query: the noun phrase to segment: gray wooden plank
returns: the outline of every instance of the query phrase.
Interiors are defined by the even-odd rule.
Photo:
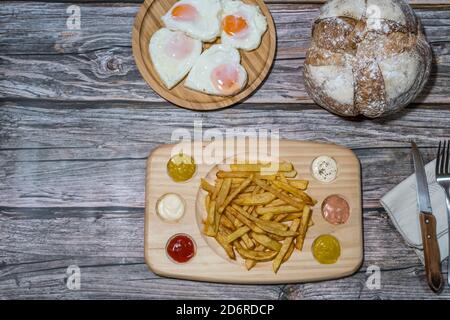
[[[144,82],[135,66],[131,51],[131,27],[138,8],[137,4],[81,4],[82,27],[80,31],[67,30],[66,23],[67,16],[66,12],[67,4],[59,3],[7,3],[0,8],[0,21],[5,27],[0,30],[0,74],[5,74],[0,80],[0,96],[6,98],[24,98],[62,100],[127,100],[157,102],[163,102]],[[269,77],[256,94],[249,98],[246,102],[261,103],[311,103],[303,85],[302,72],[303,59],[309,42],[311,24],[318,11],[318,5],[291,4],[270,4],[277,28],[278,47],[275,65]],[[430,80],[417,102],[428,103],[450,103],[448,75],[450,71],[449,63],[450,39],[447,28],[450,18],[450,11],[443,9],[430,10],[417,8],[418,15],[422,20],[429,40],[432,44],[435,62]]]
[[[15,207],[0,207],[0,267],[0,276],[10,275],[13,271],[30,272],[47,264],[53,268],[62,265],[68,261],[73,261],[89,259],[89,264],[101,264],[124,263],[133,264],[144,263],[143,256],[143,238],[144,208],[108,207],[35,208]],[[420,265],[418,258],[414,253],[404,242],[391,223],[383,209],[365,209],[363,218],[365,232],[364,236],[365,254],[364,268],[375,263],[384,269],[398,269]]]
[[[426,153],[426,159],[431,160],[435,152],[436,142],[439,138],[450,138],[448,123],[450,107],[412,107],[401,114],[382,120],[372,121],[364,119],[349,121],[312,107],[300,111],[278,105],[274,107],[242,106],[218,112],[196,113],[165,105],[148,107],[144,104],[114,103],[95,103],[95,109],[85,104],[65,104],[45,102],[18,101],[5,103],[0,112],[0,163],[3,169],[0,173],[0,206],[109,206],[142,207],[144,203],[144,189],[145,159],[153,148],[160,144],[170,143],[173,129],[184,128],[192,132],[194,120],[203,120],[205,130],[215,128],[224,131],[228,128],[259,129],[279,129],[281,137],[286,139],[313,140],[340,144],[354,149],[362,162],[364,205],[367,209],[379,206],[378,199],[412,172],[409,156],[409,140],[415,139]]]
[[[420,7],[429,7],[433,8],[438,7],[445,7],[449,5],[447,0],[407,0],[408,3],[415,8]],[[140,0],[77,0],[75,3],[131,3],[141,4],[144,1]],[[297,3],[305,5],[312,4],[323,4],[327,0],[288,0],[290,1],[282,0],[267,0],[266,3]],[[57,2],[64,3],[73,3],[75,2],[72,0],[60,0]],[[41,0],[41,2],[52,2],[55,0]],[[16,2],[26,2],[29,0],[16,0]]]
[[[365,284],[369,276],[363,271],[351,277],[337,280],[303,284],[295,284],[283,286],[275,285],[232,285],[194,282],[188,281],[149,277],[147,267],[143,264],[119,264],[110,266],[106,265],[81,267],[81,287],[79,291],[67,289],[65,285],[65,274],[67,266],[58,267],[53,269],[21,273],[11,277],[0,280],[0,299],[234,299],[238,300],[251,299],[301,299],[308,300],[315,299],[415,299],[419,300],[432,299],[448,300],[450,296],[448,287],[439,295],[433,294],[427,286],[424,273],[422,269],[414,267],[396,270],[381,270],[381,289],[369,289]]]
[[[188,299],[197,298],[218,299],[222,298],[233,299],[277,299],[279,294],[279,286],[247,286],[199,283],[188,281],[180,281],[161,278],[150,272],[144,262],[143,253],[143,209],[123,208],[70,208],[36,209],[0,208],[0,299],[19,298],[72,299],[87,298],[92,299],[121,298],[130,299],[143,298],[150,299],[161,298],[168,299],[181,298]],[[81,291],[69,291],[66,286],[66,270],[69,265],[78,265],[81,269],[82,283]]]
[[[257,129],[279,129],[281,137],[286,139],[309,140],[337,143],[354,149],[362,162],[364,207],[369,208],[379,207],[378,199],[389,190],[412,172],[409,153],[409,141],[414,138],[424,150],[427,160],[432,160],[437,139],[450,137],[448,122],[450,107],[410,107],[405,112],[387,119],[372,121],[364,119],[349,121],[313,107],[297,110],[287,107],[254,105],[237,107],[218,112],[196,113],[163,104],[149,108],[145,104],[115,103],[74,104],[70,103],[17,101],[4,103],[0,111],[0,164],[2,168],[0,172],[0,206],[37,207],[101,206],[144,207],[144,193],[145,159],[151,150],[161,143],[170,143],[173,129],[184,128],[192,132],[194,120],[203,120],[204,129],[215,128],[224,131],[229,128]]]
[[[143,209],[125,208],[11,208],[1,207],[0,212],[0,298],[44,298],[49,299],[100,298],[198,298],[215,299],[219,298],[234,299],[327,299],[338,298],[347,299],[436,298],[427,287],[422,266],[417,257],[396,232],[383,210],[364,210],[364,243],[365,261],[360,271],[354,276],[336,280],[306,284],[259,286],[230,285],[184,281],[161,278],[150,272],[145,265],[143,258]],[[79,265],[82,274],[81,291],[70,291],[65,286],[66,270],[69,265]],[[381,271],[381,290],[369,290],[365,284],[367,266],[377,265]],[[446,288],[440,298],[450,298],[450,289]]]
[[[152,277],[146,265],[142,263],[137,264],[115,263],[108,265],[90,265],[86,266],[80,265],[81,271],[81,290],[69,290],[66,286],[66,271],[68,264],[58,267],[14,274],[12,276],[0,278],[0,299],[236,299],[240,300],[249,299],[277,299],[280,293],[280,286],[275,285],[269,286],[260,286],[212,284]]]
[[[351,277],[331,281],[315,283],[309,283],[298,285],[288,285],[282,289],[281,299],[297,299],[320,300],[347,299],[356,300],[360,299],[365,300],[448,300],[450,297],[450,291],[447,285],[439,296],[431,292],[426,281],[423,268],[412,267],[410,268],[391,270],[381,270],[381,289],[372,289],[365,284],[369,279],[369,275],[365,271],[359,272]]]
[[[0,11],[0,22],[4,22],[4,29],[0,30],[1,40],[0,54],[17,55],[35,55],[39,54],[48,55],[89,53],[107,48],[122,47],[131,47],[131,31],[135,16],[139,9],[139,5],[123,3],[78,3],[81,11],[81,30],[69,30],[66,25],[69,14],[65,11],[72,4],[32,2],[5,2]],[[290,2],[279,4],[270,4],[269,6],[277,27],[278,49],[277,58],[282,59],[303,58],[310,41],[311,26],[318,13],[319,5],[298,4]],[[428,40],[433,43],[440,42],[448,42],[449,38],[446,27],[450,18],[447,10],[437,8],[432,10],[426,9],[420,9],[416,10],[417,15],[422,21]]]

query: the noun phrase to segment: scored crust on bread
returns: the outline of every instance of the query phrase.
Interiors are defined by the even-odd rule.
[[[306,54],[304,72],[306,89],[315,102],[332,112],[345,116],[355,116],[360,114],[373,118],[390,114],[407,105],[420,93],[429,75],[431,66],[431,50],[411,7],[402,0],[332,0],[322,7],[321,11],[312,28],[312,43]]]

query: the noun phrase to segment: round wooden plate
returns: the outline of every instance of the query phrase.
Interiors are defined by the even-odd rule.
[[[132,46],[134,58],[137,66],[144,79],[160,96],[172,103],[185,108],[195,110],[211,110],[223,108],[234,104],[244,99],[253,93],[260,85],[268,74],[274,59],[276,48],[276,37],[275,26],[270,12],[265,4],[262,0],[242,0],[246,3],[250,3],[257,4],[267,19],[268,29],[263,36],[261,44],[258,48],[250,52],[239,50],[241,57],[241,63],[246,70],[248,75],[248,81],[244,89],[239,93],[233,96],[225,97],[215,96],[202,93],[185,88],[183,84],[184,79],[176,86],[170,90],[166,88],[159,78],[153,66],[150,58],[148,46],[151,37],[153,33],[164,26],[161,20],[161,18],[171,7],[178,0],[145,0],[138,13],[135,19],[132,36]],[[203,46],[204,50],[212,44],[204,44]],[[220,44],[220,38],[215,42]]]

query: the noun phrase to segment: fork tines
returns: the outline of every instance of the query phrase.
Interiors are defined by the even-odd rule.
[[[440,141],[439,144],[437,155],[436,164],[436,176],[443,175],[450,175],[450,168],[449,164],[450,160],[450,140],[445,141],[444,139],[444,141]]]

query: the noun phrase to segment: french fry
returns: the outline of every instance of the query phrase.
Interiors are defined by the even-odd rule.
[[[268,172],[271,163],[247,164],[231,165],[231,172],[221,170],[216,174],[217,178],[213,185],[203,178],[200,183],[202,189],[208,191],[205,200],[206,216],[202,221],[204,225],[204,233],[209,236],[214,237],[230,259],[236,259],[236,252],[245,262],[245,267],[250,271],[259,261],[273,261],[272,267],[275,273],[279,270],[280,266],[290,258],[298,243],[302,243],[309,226],[313,225],[310,209],[307,203],[315,201],[304,192],[308,186],[308,180],[293,179],[297,174],[291,163],[280,162],[278,171],[262,175],[264,171]]]
[[[277,273],[282,263],[285,256],[289,250],[289,248],[292,243],[294,238],[292,237],[287,237],[284,241],[280,250],[275,258],[273,262],[273,270],[276,274]],[[288,230],[292,231],[296,232],[300,225],[300,219],[295,219]]]
[[[269,213],[274,214],[293,213],[298,212],[299,210],[299,208],[293,206],[287,205],[282,205],[284,206],[268,207],[257,208],[255,211],[258,215],[263,215]],[[303,209],[304,208],[300,209],[303,210]]]
[[[243,234],[242,237],[242,239],[247,247],[251,249],[254,248],[254,244],[255,245],[248,235],[247,234]],[[245,225],[235,217],[231,217],[231,220],[230,220],[234,227],[233,230],[235,230]],[[228,220],[228,217],[227,218]]]
[[[249,249],[246,244],[244,240],[243,242],[243,239],[239,239],[234,242],[235,246],[237,242],[238,243],[245,249]]]
[[[255,185],[251,185],[249,186],[242,192],[246,193],[250,193],[254,191],[256,187]]]
[[[292,254],[295,248],[295,245],[293,241],[290,245],[288,250],[286,254],[283,259],[282,263],[286,263],[284,262],[288,261]]]
[[[250,220],[248,219],[244,216],[239,214],[236,210],[231,207],[227,207],[225,212],[233,216],[241,221],[241,222],[247,226],[253,231],[257,233],[264,233],[264,231],[254,223]]]
[[[226,212],[224,212],[222,216],[226,218],[232,226],[232,231],[235,231],[240,228],[244,226],[238,219],[231,215],[230,215]],[[255,245],[248,235],[249,234],[243,234],[242,236],[242,240],[246,247],[251,249],[254,248]]]
[[[212,193],[214,192],[214,186],[213,186],[208,182],[204,179],[202,177],[201,182],[201,188],[211,194]]]
[[[246,226],[243,226],[233,232],[232,234],[228,235],[226,239],[225,240],[226,243],[229,244],[240,238],[245,234],[250,231],[250,228]]]
[[[269,225],[273,227],[274,228],[278,228],[282,230],[286,230],[289,228],[286,225],[278,222],[267,220],[262,220],[256,217],[249,214],[239,206],[233,204],[232,207],[234,209],[240,214],[244,216],[251,221],[255,223],[261,223],[265,225]]]
[[[235,260],[236,258],[234,250],[232,245],[228,244],[225,240],[226,236],[221,229],[220,229],[215,238],[225,251],[230,259]]]
[[[257,263],[257,261],[250,259],[246,259],[245,261],[245,265],[247,269],[247,270],[251,270]],[[259,245],[253,250],[258,251],[264,251],[264,246],[260,245]]]
[[[302,217],[303,213],[304,212],[295,212],[297,213],[292,213],[288,214],[282,218],[281,222],[293,221],[294,219],[298,219]]]
[[[310,206],[305,206],[304,210],[303,211],[303,215],[301,220],[301,224],[299,232],[299,234],[296,239],[296,248],[301,251],[303,247],[304,241],[306,234],[307,229],[309,224],[309,220],[311,215],[311,211],[309,207]]]
[[[255,196],[260,193],[264,193],[264,190],[260,190],[259,186],[258,188],[257,186],[253,191],[251,195],[254,196]],[[248,209],[246,209],[247,212],[252,215],[257,215],[252,213],[254,212],[254,211],[256,207],[256,205],[255,205],[248,206]]]
[[[302,190],[306,190],[308,186],[309,182],[306,180],[288,180],[288,184],[295,188],[297,188]]]
[[[236,198],[237,199],[243,199],[252,197],[253,193],[254,192],[243,192],[239,194],[238,195]]]
[[[276,196],[268,192],[264,192],[266,193],[262,193],[254,195],[245,196],[241,196],[234,200],[233,203],[243,206],[244,206],[265,205],[273,201],[276,197]]]
[[[221,206],[225,200],[229,193],[231,186],[231,179],[225,179],[223,182],[221,187],[218,193],[216,200],[217,206]]]
[[[286,218],[288,214],[283,213],[285,214],[280,214],[276,216],[273,220],[274,221],[278,222],[282,222],[284,218]]]
[[[233,171],[244,171],[261,172],[262,169],[268,169],[271,167],[271,163],[268,163],[264,164],[231,164],[229,168]],[[281,162],[277,164],[274,164],[274,166],[278,166],[278,172],[289,172],[293,170],[293,166],[291,163],[285,162]]]
[[[251,175],[241,183],[239,187],[228,195],[223,203],[219,208],[219,213],[222,213],[225,209],[238,194],[248,186],[251,182],[253,178],[253,176]]]
[[[286,176],[281,172],[280,171],[277,175],[278,179],[283,182],[286,183],[288,183]]]
[[[222,215],[220,221],[220,225],[221,225],[231,230],[231,231],[235,231],[236,229],[235,225],[231,222],[231,221],[226,215]]]
[[[271,220],[275,214],[270,212],[264,214],[259,218],[262,220]]]
[[[227,208],[224,212],[222,216],[224,216],[233,224],[234,230],[238,229],[234,226],[236,225],[236,220],[237,222],[238,220],[242,227],[243,224],[231,213],[230,212],[229,208]]]
[[[251,235],[252,238],[258,243],[269,249],[276,251],[278,251],[280,250],[282,245],[279,242],[272,239],[264,234],[260,234],[252,232]]]
[[[243,236],[242,234],[242,239],[246,245],[248,247],[246,248],[253,249],[255,247],[255,243],[250,238],[248,234],[244,234]]]
[[[278,198],[295,207],[301,210],[303,209],[304,204],[296,199],[293,198],[286,195],[278,190],[272,186],[267,184],[261,180],[257,179],[254,179],[254,181],[258,186],[262,188],[278,197]],[[278,181],[273,181],[273,183],[277,182]]]
[[[214,202],[214,222],[213,227],[214,225],[213,231],[214,229],[214,234],[216,234],[219,228],[220,221],[221,217],[221,214],[218,212],[217,205],[216,201],[212,201],[213,204]]]
[[[214,232],[217,233],[218,228],[220,220],[221,213],[219,209],[221,205],[226,199],[229,193],[231,185],[231,179],[225,179],[219,191],[215,202],[214,219]]]
[[[247,270],[248,271],[249,271],[256,265],[256,261],[254,260],[249,259],[245,259],[245,266]]]
[[[237,252],[240,254],[243,259],[249,259],[254,260],[258,262],[265,261],[269,261],[273,259],[277,254],[279,252],[273,251],[264,251],[248,250],[243,248],[242,245],[237,242],[234,242],[236,247]]]
[[[283,200],[276,198],[278,199],[273,200],[273,201],[266,205],[264,206],[267,207],[274,207],[278,206],[287,205]]]
[[[254,172],[248,171],[230,171],[232,172],[224,171],[218,171],[215,175],[219,178],[234,178],[232,179],[247,178],[252,174],[256,177],[260,179],[269,180],[275,180],[277,176],[275,174],[263,175]]]
[[[234,210],[235,208],[238,213],[238,216],[240,216],[244,217],[252,222],[258,227],[264,231],[265,231],[272,234],[284,237],[293,236],[299,235],[297,234],[299,233],[288,230],[286,230],[287,226],[281,223],[276,222],[272,221],[268,221],[262,220],[247,214],[246,212],[242,210],[238,210],[239,207],[233,207]],[[263,232],[259,232],[255,231],[255,232],[259,233]]]
[[[205,226],[205,233],[209,236],[215,236],[217,232],[216,233],[215,226],[215,210],[216,202],[214,201],[210,201],[208,209],[208,213]],[[218,226],[218,221],[217,224]]]
[[[297,171],[293,170],[288,172],[283,172],[283,175],[287,178],[295,178],[297,174]]]
[[[209,208],[211,199],[211,195],[209,193],[205,198],[205,208]]]
[[[214,189],[211,195],[211,199],[214,200],[216,200],[220,190],[221,190],[222,186],[224,180],[222,179],[217,179]]]
[[[303,202],[309,205],[313,205],[315,204],[314,200],[305,193],[302,191],[288,184],[284,183],[280,181],[272,181],[273,185],[292,194],[297,197],[299,197],[302,201]]]

